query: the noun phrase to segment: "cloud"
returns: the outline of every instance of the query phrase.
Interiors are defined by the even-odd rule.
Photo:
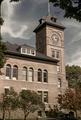
[[[8,27],[4,25],[3,29],[2,27],[2,32],[5,34],[6,33],[10,34],[10,36],[15,38],[19,37],[20,38],[24,38],[24,32],[27,31],[27,26],[24,25],[19,27],[21,28],[19,29],[15,32],[14,33],[12,28],[11,30],[11,26],[8,26]]]
[[[71,61],[69,62],[66,63],[72,65],[77,65],[81,66],[81,50],[79,51],[77,51],[72,57]]]
[[[2,28],[2,33],[4,40],[4,41],[8,41],[17,43],[19,44],[24,43],[29,44],[33,46],[35,45],[35,33],[34,35],[33,30],[37,27],[38,23],[38,21],[41,17],[46,15],[48,14],[47,9],[48,8],[47,4],[48,0],[21,0],[21,3],[15,3],[11,4],[10,5],[9,0],[4,0],[2,7],[2,14],[5,21],[4,26]],[[81,53],[81,23],[80,23],[73,19],[67,19],[63,18],[64,12],[64,11],[58,8],[54,8],[52,4],[51,5],[51,14],[58,17],[59,21],[66,27],[64,34],[65,32],[65,41],[64,39],[65,45],[65,53],[66,65],[67,63],[72,64],[77,64],[81,65],[80,63],[81,59],[80,55]]]

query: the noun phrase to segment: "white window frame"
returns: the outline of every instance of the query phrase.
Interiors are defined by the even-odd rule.
[[[21,54],[27,54],[27,48],[22,47],[21,50]],[[25,49],[25,52],[23,52],[23,49]]]

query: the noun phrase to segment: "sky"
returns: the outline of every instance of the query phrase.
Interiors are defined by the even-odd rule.
[[[33,46],[35,46],[35,33],[33,33],[33,30],[37,27],[38,23],[38,20],[44,16],[48,15],[48,0],[20,0],[20,2],[18,3],[9,3],[9,0],[4,0],[3,4],[2,5],[2,15],[4,19],[4,24],[2,28],[2,36],[4,41],[8,41],[12,43],[23,44],[27,44]],[[64,32],[65,40],[64,38],[65,50],[65,63],[68,64],[73,65],[77,65],[81,66],[81,23],[73,19],[67,19],[63,17],[64,11],[58,8],[54,8],[52,4],[50,5],[51,15],[52,15],[56,16],[58,19],[66,28]]]

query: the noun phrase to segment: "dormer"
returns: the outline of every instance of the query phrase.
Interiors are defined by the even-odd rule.
[[[36,52],[35,48],[31,47],[27,45],[23,45],[19,47],[19,50],[21,54],[29,55],[34,56],[36,55]]]

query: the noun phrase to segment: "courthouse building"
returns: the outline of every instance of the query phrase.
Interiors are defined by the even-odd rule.
[[[6,63],[2,69],[3,74],[4,75],[0,76],[0,93],[2,93],[11,87],[12,87],[16,90],[15,91],[19,92],[24,89],[31,90],[38,92],[42,97],[42,101],[46,104],[54,105],[56,103],[56,99],[57,95],[62,93],[65,89],[67,86],[67,84],[65,74],[64,54],[64,31],[65,27],[60,23],[58,22],[57,18],[49,15],[44,17],[39,20],[39,25],[35,28],[34,32],[36,35],[36,48],[34,48],[25,44],[22,45],[12,44],[8,42],[6,43],[7,47],[7,50],[5,54],[7,60]]]

